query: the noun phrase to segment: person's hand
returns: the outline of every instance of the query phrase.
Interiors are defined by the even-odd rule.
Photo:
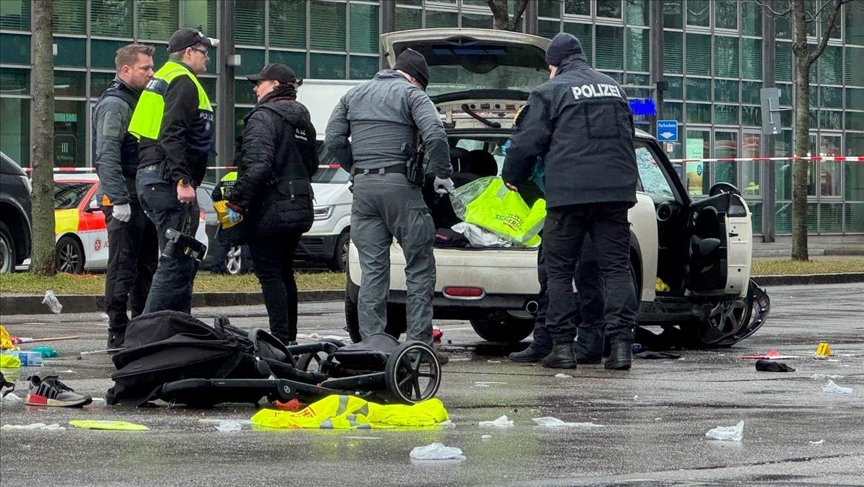
[[[128,222],[131,218],[131,207],[128,203],[126,204],[114,205],[112,211],[112,217],[122,222]]]
[[[455,190],[455,186],[453,182],[450,178],[443,179],[436,176],[434,183],[435,192],[442,195],[451,193]]]
[[[512,184],[508,183],[505,183],[505,187],[509,190],[511,191],[518,192],[518,188]]]
[[[190,185],[184,185],[178,182],[177,187],[177,199],[182,203],[186,204],[190,203],[196,199],[196,193],[194,188]]]
[[[242,215],[233,209],[229,207],[228,206],[226,215],[229,222],[236,224],[237,223],[242,219]]]

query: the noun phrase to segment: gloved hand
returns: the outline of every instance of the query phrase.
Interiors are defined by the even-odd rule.
[[[450,178],[443,179],[436,176],[434,182],[434,188],[436,193],[441,194],[447,194],[451,193],[455,190],[455,186],[453,182]]]
[[[242,218],[242,215],[231,208],[229,206],[227,209],[227,217],[228,221],[234,224],[238,223]]]
[[[131,218],[131,207],[128,203],[126,204],[114,205],[112,211],[112,217],[122,222],[128,222]]]

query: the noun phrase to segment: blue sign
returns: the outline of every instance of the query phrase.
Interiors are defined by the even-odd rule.
[[[637,99],[629,99],[629,105],[634,116],[656,116],[656,105],[653,99],[649,98],[643,99],[635,98]]]
[[[678,140],[678,124],[677,120],[658,120],[656,133],[657,135],[657,139],[662,142],[673,142]]]

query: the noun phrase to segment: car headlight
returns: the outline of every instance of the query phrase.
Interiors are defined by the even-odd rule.
[[[332,215],[333,211],[333,205],[329,205],[327,206],[318,206],[314,207],[314,220],[319,221],[325,220],[329,219]]]

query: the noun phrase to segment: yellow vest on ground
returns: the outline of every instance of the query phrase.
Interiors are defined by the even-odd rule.
[[[171,82],[179,76],[189,76],[198,90],[198,110],[213,112],[209,99],[198,79],[185,65],[170,60],[155,73],[153,79],[147,84],[138,101],[127,131],[137,139],[143,137],[155,140],[159,137],[165,104],[164,97]]]

